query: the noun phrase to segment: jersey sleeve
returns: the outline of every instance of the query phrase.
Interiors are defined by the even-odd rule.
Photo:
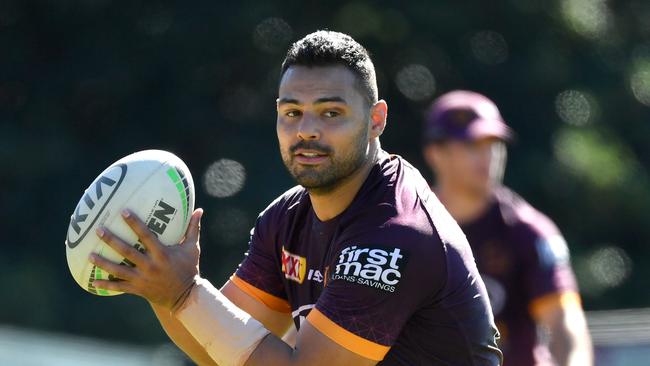
[[[250,233],[249,248],[243,260],[235,273],[230,279],[236,286],[271,309],[277,311],[287,313],[291,312],[284,286],[280,268],[280,263],[275,251],[275,236],[274,231],[277,227],[276,219],[278,215],[277,208],[272,205],[261,213]]]
[[[520,228],[522,240],[526,242],[525,248],[524,277],[525,285],[528,290],[529,306],[530,313],[534,316],[539,315],[545,304],[552,300],[570,301],[579,300],[577,284],[571,267],[569,251],[566,241],[554,225],[550,222],[546,227],[539,225]]]
[[[416,311],[444,281],[445,265],[441,246],[437,248],[441,251],[435,255],[416,250],[411,246],[390,245],[388,240],[385,245],[374,244],[382,241],[372,241],[367,244],[344,245],[340,247],[330,267],[326,269],[326,283],[322,294],[306,319],[310,324],[339,345],[368,359],[379,361],[383,359],[408,321]],[[429,241],[429,249],[437,247]]]

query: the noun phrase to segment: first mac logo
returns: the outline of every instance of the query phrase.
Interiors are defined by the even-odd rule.
[[[97,178],[85,192],[78,204],[71,219],[67,235],[66,243],[70,249],[75,248],[83,239],[87,234],[112,198],[123,181],[127,171],[127,166],[124,164],[119,164],[109,168],[101,175]]]

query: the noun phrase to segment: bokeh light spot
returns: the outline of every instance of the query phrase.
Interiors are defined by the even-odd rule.
[[[629,85],[632,92],[636,100],[645,105],[650,107],[650,61],[646,63],[638,66],[634,69],[630,75],[629,80]]]
[[[592,107],[588,97],[585,93],[575,90],[567,90],[558,94],[555,100],[555,109],[559,117],[566,123],[577,126],[583,126],[589,123],[593,116]]]
[[[242,189],[246,178],[246,173],[243,165],[236,161],[228,159],[220,159],[209,166],[206,170],[203,178],[204,188],[207,194],[211,196],[221,198],[233,196]]]
[[[611,26],[612,19],[612,15],[607,5],[605,0],[563,0],[560,5],[561,12],[563,17],[573,31],[586,38],[597,40],[604,37]]]
[[[272,17],[264,20],[256,26],[253,32],[253,42],[256,47],[264,52],[275,53],[285,49],[293,36],[293,31],[290,25],[281,18]]]
[[[595,251],[589,258],[589,268],[592,276],[596,283],[605,288],[612,288],[620,286],[629,276],[632,270],[632,262],[628,255],[622,248],[615,246],[606,246]]]
[[[480,31],[471,36],[470,41],[470,46],[472,54],[479,62],[489,65],[495,65],[505,62],[509,56],[508,45],[504,37],[498,32],[486,30],[487,31]]]
[[[416,64],[412,64],[404,67],[397,73],[395,81],[400,92],[409,99],[416,101],[421,101],[431,97],[435,92],[435,80],[433,75],[426,66]]]
[[[632,52],[630,65],[628,71],[628,79],[629,87],[635,99],[646,106],[650,106],[650,42],[646,42],[635,46]]]

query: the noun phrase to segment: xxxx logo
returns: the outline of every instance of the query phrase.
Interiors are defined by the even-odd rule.
[[[282,271],[286,278],[297,282],[302,284],[305,278],[306,268],[306,258],[291,253],[282,247],[281,257],[282,263]]]

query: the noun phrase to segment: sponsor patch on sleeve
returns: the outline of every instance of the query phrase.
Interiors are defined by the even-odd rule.
[[[285,278],[302,284],[305,278],[306,269],[307,267],[306,258],[292,253],[288,251],[282,246],[281,258],[282,262],[282,271],[284,274]]]
[[[356,245],[351,245],[346,247],[340,252],[338,257],[335,261],[335,265],[331,271],[331,281],[338,280],[343,280],[354,283],[379,289],[385,291],[394,292],[402,277],[402,271],[407,259],[406,254],[399,248],[375,247]]]
[[[568,263],[570,259],[569,249],[565,240],[561,235],[553,235],[546,237],[539,237],[536,242],[536,247],[540,262],[544,266],[548,268],[558,264]]]

